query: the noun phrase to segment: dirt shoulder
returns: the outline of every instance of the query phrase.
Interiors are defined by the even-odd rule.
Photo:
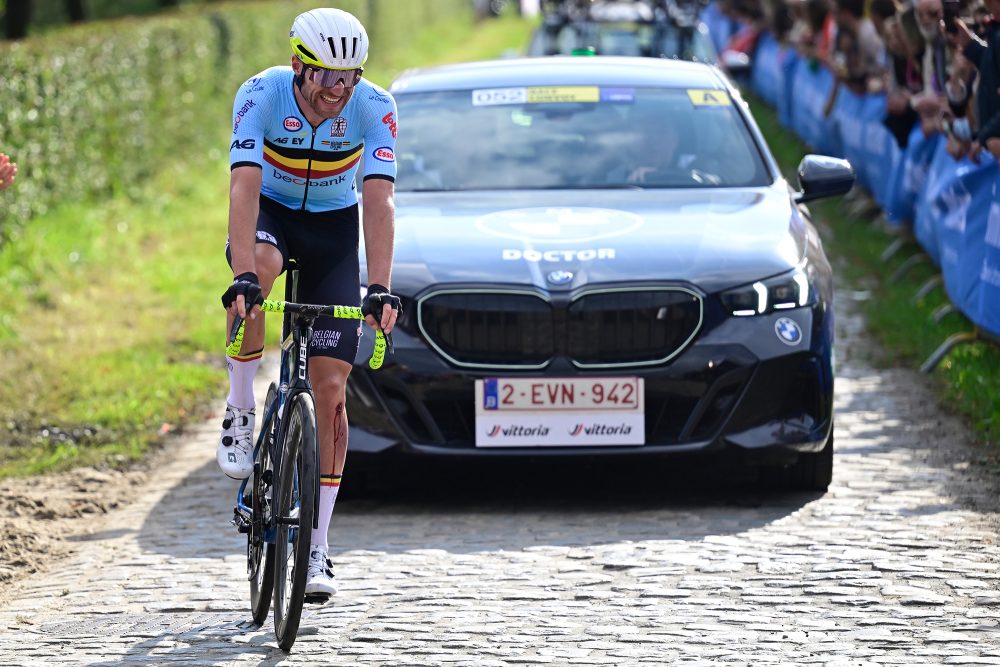
[[[34,573],[48,570],[76,551],[82,544],[73,538],[100,530],[107,514],[135,499],[158,466],[167,464],[168,448],[159,447],[144,460],[126,470],[83,468],[68,472],[23,478],[0,480],[0,535],[5,536],[0,542],[0,605],[12,594],[10,585]]]

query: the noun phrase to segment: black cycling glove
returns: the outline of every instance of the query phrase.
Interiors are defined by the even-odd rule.
[[[235,277],[232,284],[228,288],[222,296],[222,302],[224,307],[228,309],[236,300],[237,296],[241,294],[245,297],[245,306],[248,311],[254,304],[262,305],[264,300],[258,278],[256,274],[252,272],[245,272]]]
[[[362,302],[361,309],[363,317],[371,315],[375,318],[376,322],[380,324],[384,304],[389,304],[397,313],[401,311],[401,302],[399,297],[393,295],[383,286],[376,284],[372,284],[368,286],[367,294]]]
[[[368,288],[367,293],[361,305],[362,317],[372,315],[376,321],[376,325],[382,331],[381,320],[384,304],[388,303],[397,314],[401,313],[401,302],[399,297],[393,295],[383,286],[376,284],[371,284]],[[393,347],[391,334],[385,334],[386,338],[387,350],[389,354],[393,354]]]

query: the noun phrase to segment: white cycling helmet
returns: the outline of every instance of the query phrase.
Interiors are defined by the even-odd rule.
[[[332,8],[317,8],[301,14],[294,20],[290,33],[290,41],[294,54],[307,65],[328,69],[348,70],[361,67],[367,59],[369,42],[365,28],[356,17],[345,11]]]

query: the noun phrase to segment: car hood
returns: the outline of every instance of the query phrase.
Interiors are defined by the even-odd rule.
[[[785,272],[803,260],[806,244],[806,225],[790,200],[788,187],[781,182],[772,187],[723,190],[634,190],[444,193],[397,193],[396,240],[393,279],[394,291],[411,296],[431,285],[481,283],[529,285],[548,290],[570,290],[586,284],[631,281],[682,281],[713,292]]]

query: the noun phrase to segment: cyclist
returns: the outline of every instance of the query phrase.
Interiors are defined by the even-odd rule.
[[[235,278],[221,299],[227,310],[227,332],[236,314],[247,319],[240,354],[227,357],[230,389],[216,458],[225,475],[241,480],[252,474],[255,409],[253,378],[263,356],[264,318],[259,305],[293,258],[299,270],[299,302],[355,305],[360,297],[359,262],[359,199],[354,178],[363,159],[362,211],[369,282],[361,307],[368,325],[390,333],[399,311],[399,299],[389,293],[394,234],[394,202],[396,107],[390,93],[361,77],[369,46],[367,32],[356,17],[342,10],[319,7],[296,17],[290,33],[291,67],[271,67],[244,82],[235,97],[233,137],[230,149],[231,168],[229,230],[226,253]],[[313,531],[306,594],[313,599],[336,593],[330,563],[327,557],[327,534],[345,462],[348,426],[344,389],[359,345],[360,323],[321,316],[316,322],[310,349],[309,373],[316,399],[321,482],[317,529]]]

